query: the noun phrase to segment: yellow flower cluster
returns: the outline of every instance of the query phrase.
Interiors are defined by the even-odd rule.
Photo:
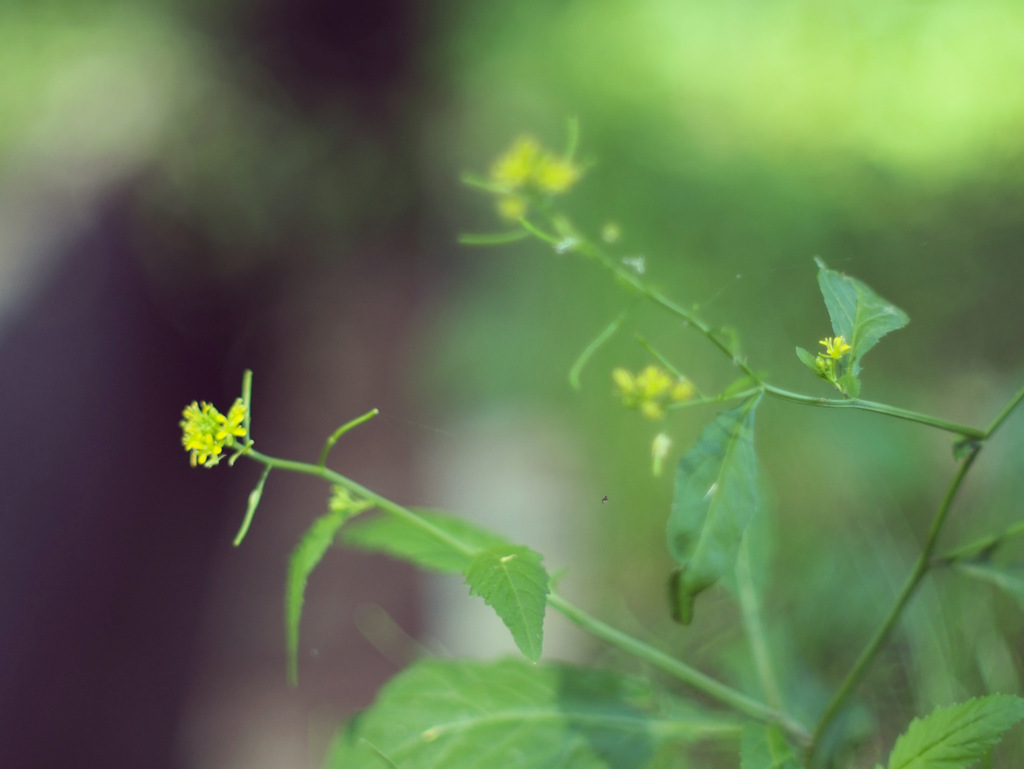
[[[655,365],[649,365],[636,376],[624,368],[616,368],[612,373],[612,377],[624,404],[630,408],[636,408],[646,417],[653,420],[661,418],[664,414],[665,405],[671,402],[681,402],[693,398],[697,392],[693,384],[685,378],[674,380],[664,371]]]
[[[838,360],[853,348],[845,342],[844,336],[833,337],[827,337],[818,343],[826,347],[826,352],[818,354],[823,357],[826,355],[833,360]]]
[[[826,347],[825,352],[819,352],[814,362],[819,376],[829,382],[838,387],[837,362],[852,350],[851,346],[845,342],[845,337],[841,335],[833,338],[828,336],[818,343]]]
[[[241,398],[237,398],[227,415],[223,415],[211,404],[205,402],[199,403],[194,401],[182,411],[184,419],[179,423],[183,431],[182,442],[185,449],[190,452],[190,462],[194,468],[198,463],[211,468],[220,461],[222,449],[235,445],[235,437],[245,435],[243,424],[246,414],[246,409]]]
[[[498,198],[498,211],[503,218],[517,220],[526,214],[529,203],[529,196],[522,193],[530,189],[543,195],[564,193],[570,189],[581,176],[581,168],[568,159],[556,156],[543,150],[536,140],[527,135],[517,139],[508,150],[496,159],[491,168],[491,180],[506,191]]]

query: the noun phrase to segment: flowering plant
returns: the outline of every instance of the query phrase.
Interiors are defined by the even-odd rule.
[[[1024,530],[1020,525],[941,554],[937,543],[965,479],[985,445],[1024,398],[1022,387],[983,428],[860,398],[862,359],[884,336],[908,324],[908,316],[861,281],[817,263],[817,279],[833,329],[816,355],[797,347],[796,355],[813,373],[837,389],[840,397],[825,398],[780,388],[749,363],[735,336],[721,331],[644,281],[634,261],[617,259],[604,248],[617,237],[588,238],[555,208],[555,200],[580,180],[574,125],[565,153],[553,154],[528,137],[517,141],[494,162],[489,178],[467,177],[466,182],[494,197],[500,217],[516,224],[511,231],[462,237],[466,244],[486,245],[533,237],[562,254],[573,253],[607,271],[632,297],[656,306],[701,336],[736,369],[736,380],[715,394],[704,394],[664,356],[640,340],[655,361],[635,374],[621,366],[609,372],[613,393],[627,407],[660,424],[672,411],[704,404],[721,409],[677,463],[666,545],[675,565],[669,578],[669,614],[684,626],[693,622],[711,585],[728,581],[736,597],[749,650],[752,680],[733,685],[595,617],[560,594],[539,553],[448,514],[404,507],[326,466],[330,449],[345,432],[375,415],[375,410],[350,421],[328,437],[316,465],[278,458],[256,451],[250,432],[251,375],[244,376],[242,397],[223,416],[207,402],[185,408],[182,440],[193,465],[216,466],[225,448],[264,466],[235,544],[244,538],[268,475],[276,469],[313,475],[332,485],[328,509],[297,545],[288,570],[286,612],[290,680],[298,681],[299,622],[306,579],[333,543],[385,553],[428,570],[463,575],[471,594],[481,597],[504,622],[525,660],[492,661],[420,660],[387,684],[372,707],[343,727],[329,749],[325,766],[338,768],[467,769],[488,765],[528,769],[569,766],[584,769],[737,765],[745,769],[815,769],[867,765],[851,746],[864,745],[851,701],[892,636],[924,578],[934,569],[960,565],[1001,584],[993,553]],[[755,442],[755,417],[764,402],[775,399],[815,408],[870,412],[951,434],[956,465],[912,566],[877,627],[839,683],[811,708],[793,708],[793,683],[784,681],[764,621],[765,545],[757,527],[766,514]],[[894,743],[873,746],[879,761],[887,754],[887,769],[958,769],[979,760],[1024,713],[1024,700],[1010,693],[989,693],[915,719]],[[546,609],[558,611],[578,627],[683,687],[681,691],[661,678],[542,662]],[[622,326],[622,315],[600,332],[570,369],[572,385],[593,355]],[[662,428],[651,442],[656,476],[673,441]],[[718,763],[701,745],[721,745]]]

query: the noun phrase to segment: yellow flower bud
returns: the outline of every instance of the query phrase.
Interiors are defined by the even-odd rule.
[[[612,371],[612,377],[615,384],[623,396],[629,396],[633,394],[636,388],[636,384],[633,375],[627,369],[619,367]]]
[[[527,201],[523,197],[516,195],[506,195],[498,198],[497,206],[499,214],[502,218],[509,220],[517,221],[526,215],[528,207]]]
[[[653,420],[660,419],[664,414],[661,404],[653,400],[645,400],[640,403],[640,412],[647,418]]]
[[[670,394],[670,399],[674,402],[680,402],[688,400],[694,397],[696,393],[696,389],[690,381],[685,379],[680,379],[673,387]]]

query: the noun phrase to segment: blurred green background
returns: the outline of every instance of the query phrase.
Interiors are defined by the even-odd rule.
[[[362,479],[397,484],[410,504],[479,500],[506,493],[491,474],[532,499],[560,504],[536,545],[565,555],[566,591],[613,624],[655,637],[693,662],[756,691],[732,599],[719,587],[703,595],[693,627],[678,629],[667,619],[664,586],[671,564],[663,542],[672,475],[650,476],[650,441],[659,427],[622,408],[612,394],[611,369],[650,362],[634,335],[640,332],[708,393],[727,385],[733,372],[709,344],[654,308],[644,308],[588,363],[581,393],[570,389],[566,374],[578,354],[631,300],[603,271],[534,241],[486,250],[456,247],[457,233],[498,230],[492,200],[458,184],[461,171],[486,172],[492,159],[522,132],[560,149],[568,116],[579,118],[586,176],[564,201],[566,214],[591,236],[609,221],[623,229],[617,256],[645,258],[647,280],[713,324],[735,327],[751,364],[781,387],[829,396],[792,353],[831,333],[815,280],[813,256],[866,282],[912,317],[865,360],[862,396],[984,427],[1023,380],[1020,325],[1024,215],[1024,6],[1004,0],[823,2],[819,0],[456,3],[150,2],[2,3],[0,21],[0,305],[9,335],[62,264],[61,251],[117,206],[120,235],[157,319],[199,346],[216,333],[221,345],[200,364],[226,397],[256,348],[269,422],[285,447],[302,444],[383,400],[382,428],[403,454],[368,451]],[[908,571],[953,469],[949,435],[869,414],[839,413],[768,401],[758,415],[758,447],[773,511],[766,532],[775,550],[766,618],[794,711],[810,720],[849,667]],[[1024,619],[1012,597],[953,574],[935,574],[921,588],[904,623],[861,690],[859,766],[880,759],[911,715],[986,691],[1020,692]],[[942,537],[947,547],[1002,529],[1021,518],[1024,422],[1016,416],[981,455]],[[459,447],[503,444],[531,454],[543,433],[552,463],[511,474],[482,447],[477,464],[458,464]],[[714,414],[711,408],[678,412],[663,426],[673,440],[673,464]],[[264,550],[271,599],[280,564],[307,516]],[[1007,767],[1023,748],[1019,734],[999,754]],[[603,654],[576,636],[575,658]],[[232,475],[234,509],[249,489]],[[219,393],[177,392],[173,404]],[[516,530],[514,509],[494,524]],[[730,765],[731,754],[711,751],[708,760]],[[1023,551],[1012,546],[999,556],[1012,563]]]

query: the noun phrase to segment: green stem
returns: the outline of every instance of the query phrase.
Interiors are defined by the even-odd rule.
[[[963,480],[978,454],[978,448],[974,447],[961,462],[933,519],[924,545],[911,572],[882,624],[863,650],[837,691],[826,707],[817,725],[808,754],[813,759],[816,750],[820,748],[821,739],[861,679],[869,665],[894,628],[904,608],[919,583],[930,567],[931,556],[955,496]]]
[[[475,246],[489,246],[506,244],[518,241],[530,237],[528,232],[522,229],[498,233],[487,233],[483,234],[469,233],[464,233],[459,235],[457,240],[460,245]]]
[[[999,427],[1016,406],[1024,399],[1024,387],[1020,390],[987,430],[980,429],[920,413],[880,403],[856,399],[840,400],[811,397],[792,392],[767,384],[714,330],[695,315],[652,288],[609,256],[596,243],[577,235],[576,251],[597,261],[614,274],[619,281],[695,328],[732,361],[733,365],[750,377],[753,382],[775,397],[806,405],[833,408],[849,408],[884,414],[892,417],[933,427],[977,440],[983,440]],[[524,219],[519,221],[526,231],[544,241],[553,244],[559,241]],[[554,216],[550,211],[545,211],[549,223],[555,225]]]
[[[728,344],[717,335],[712,328],[693,314],[649,286],[624,267],[611,258],[601,249],[588,240],[579,237],[576,250],[582,254],[597,261],[614,274],[617,279],[640,294],[695,328],[715,346],[732,360],[733,364],[750,377],[755,382],[760,383],[761,379],[742,358],[735,354]]]
[[[784,713],[755,700],[651,646],[596,619],[555,592],[551,592],[548,597],[549,605],[561,613],[578,626],[595,636],[665,672],[697,689],[739,712],[761,721],[777,724],[802,743],[807,744],[810,735],[804,727]]]
[[[735,569],[738,596],[745,632],[749,641],[756,669],[768,704],[779,711],[784,709],[777,677],[772,663],[760,610],[759,602],[751,573],[748,538],[744,538]]]
[[[669,673],[740,712],[763,721],[776,723],[805,744],[809,738],[807,730],[785,714],[753,699],[640,641],[599,621],[555,593],[548,595],[548,603],[579,626],[595,635]],[[311,475],[343,487],[364,500],[416,527],[458,552],[470,556],[475,555],[476,550],[435,526],[412,511],[327,468],[312,464],[268,456],[250,448],[244,455],[265,465],[268,471],[273,468]]]
[[[881,403],[857,399],[830,399],[813,397],[791,392],[765,383],[764,388],[768,394],[781,399],[816,407],[856,409],[884,414],[895,418],[926,425],[974,439],[983,440],[989,435],[990,431],[980,429]]]
[[[347,489],[358,497],[371,502],[377,507],[418,528],[460,553],[471,556],[475,555],[476,550],[468,546],[407,508],[397,504],[336,472],[318,465],[272,457],[250,448],[244,455],[269,467],[315,476]]]
[[[245,414],[243,422],[244,432],[244,443],[247,444],[251,441],[250,431],[251,419],[251,394],[253,373],[249,368],[243,371],[242,393],[242,397],[245,408]]]
[[[1024,535],[1024,520],[1008,528],[1001,533],[984,537],[944,553],[933,560],[933,565],[949,565],[961,561],[972,559],[987,551],[992,551],[1008,540]]]
[[[570,384],[574,389],[579,390],[581,386],[579,378],[583,369],[590,358],[608,339],[612,337],[627,317],[631,307],[624,311],[614,320],[585,348],[571,368],[569,375]]]
[[[541,240],[551,245],[557,245],[561,242],[560,239],[543,231],[524,217],[519,219],[520,225],[531,234]]]
[[[575,250],[597,261],[609,270],[622,282],[640,294],[695,328],[732,361],[734,365],[772,396],[806,405],[833,408],[848,408],[873,412],[937,428],[973,439],[982,440],[992,433],[1024,398],[1024,387],[1004,409],[989,428],[985,430],[885,404],[857,399],[826,399],[798,394],[768,384],[709,326],[696,316],[649,286],[643,281],[609,257],[603,250],[587,239],[580,238]],[[530,229],[533,234],[552,243],[550,236]]]
[[[684,374],[677,369],[669,360],[652,346],[645,337],[636,333],[636,339],[639,344],[667,370],[675,377],[680,380],[685,379]]]
[[[367,421],[379,413],[379,409],[375,408],[368,412],[346,423],[337,429],[326,441],[318,461],[318,467],[324,468],[328,454],[340,437],[353,428]]]
[[[983,437],[989,437],[1002,425],[1012,412],[1020,403],[1024,398],[1024,387],[1022,387],[1006,405],[990,425],[986,431]]]

